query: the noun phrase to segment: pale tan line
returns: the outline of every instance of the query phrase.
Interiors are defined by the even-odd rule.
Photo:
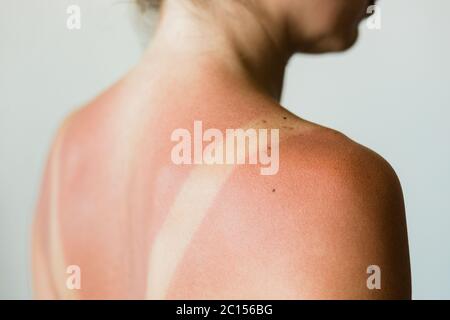
[[[215,198],[233,171],[236,166],[230,165],[201,165],[194,168],[180,191],[170,211],[153,244],[149,258],[149,266],[147,284],[147,292],[146,297],[149,299],[163,299],[165,298],[175,271],[195,233],[205,217]],[[259,121],[255,121],[247,125],[244,129],[253,128],[257,130]],[[252,152],[257,152],[257,150],[249,150],[249,154]]]
[[[169,285],[178,264],[181,260],[195,232],[198,228],[206,215],[209,208],[212,204],[218,192],[233,170],[232,166],[212,167],[202,167],[194,169],[186,182],[183,186],[170,212],[153,245],[150,257],[147,287],[147,299],[164,299]]]

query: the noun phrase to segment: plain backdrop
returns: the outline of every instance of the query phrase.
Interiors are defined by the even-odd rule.
[[[385,0],[380,3],[382,18],[381,30],[370,30],[362,24],[360,42],[347,53],[321,56],[298,55],[289,63],[283,102],[290,110],[309,120],[340,130],[355,140],[375,150],[388,160],[396,170],[402,183],[406,202],[413,280],[413,297],[417,299],[450,298],[450,124],[450,35],[450,2],[446,0]],[[53,134],[61,121],[70,111],[89,100],[118,79],[137,61],[142,51],[141,36],[131,0],[0,0],[0,298],[31,298],[30,259],[30,225],[44,165]],[[67,6],[78,4],[82,11],[82,30],[71,31],[66,28]]]

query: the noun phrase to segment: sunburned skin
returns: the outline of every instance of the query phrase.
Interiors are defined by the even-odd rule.
[[[140,63],[118,83],[65,121],[55,138],[45,173],[33,229],[33,268],[35,297],[42,299],[409,299],[411,294],[408,246],[402,190],[394,171],[384,159],[339,133],[301,119],[279,105],[286,63],[295,52],[317,53],[346,50],[357,40],[357,27],[371,1],[361,0],[307,0],[251,1],[244,8],[241,1],[211,1],[198,6],[186,1],[165,0],[156,32],[151,45]],[[279,139],[270,141],[270,154],[279,160],[272,175],[261,175],[261,164],[177,164],[173,160],[173,133],[180,129],[191,130],[199,120],[205,129],[216,129],[225,134],[228,129],[276,129]],[[368,270],[378,270],[379,287],[370,285]],[[70,286],[70,270],[79,270],[78,287]],[[249,143],[249,158],[256,152]]]
[[[186,77],[158,79],[137,68],[126,77],[94,101],[68,118],[58,131],[47,166],[34,226],[33,267],[36,297],[46,299],[247,299],[409,298],[409,265],[403,202],[398,181],[391,167],[377,155],[336,132],[300,119],[246,85],[203,72]],[[228,128],[276,128],[280,130],[280,165],[278,173],[272,176],[261,175],[259,165],[175,165],[170,158],[172,146],[171,133],[178,128],[191,129],[195,120],[202,120],[205,127],[224,130]],[[382,290],[368,290],[366,268],[376,264],[382,269]],[[81,290],[71,290],[66,287],[68,265],[78,265],[81,270]]]

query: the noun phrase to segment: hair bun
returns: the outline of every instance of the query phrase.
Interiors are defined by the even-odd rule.
[[[138,4],[142,11],[145,11],[153,8],[159,8],[161,4],[162,0],[136,0]]]

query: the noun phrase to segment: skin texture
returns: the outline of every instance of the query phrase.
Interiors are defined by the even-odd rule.
[[[277,101],[281,93],[283,72],[288,59],[296,51],[325,52],[345,49],[355,40],[356,28],[368,3],[364,1],[337,0],[261,1],[244,9],[240,3],[221,5],[213,1],[202,7],[169,0],[164,4],[157,34],[141,62],[121,80],[86,106],[73,113],[61,126],[54,141],[45,172],[33,230],[33,267],[36,298],[46,299],[406,299],[411,296],[408,248],[402,191],[394,171],[384,159],[338,132],[304,120],[286,111]],[[280,169],[275,176],[262,176],[256,165],[175,165],[171,160],[171,133],[178,128],[192,129],[194,120],[202,120],[206,128],[278,128],[280,132]],[[81,269],[81,290],[67,290],[66,267],[77,264]],[[369,290],[366,285],[369,265],[381,266],[381,290]],[[348,1],[357,8],[348,13]],[[219,10],[230,15],[216,15]]]

